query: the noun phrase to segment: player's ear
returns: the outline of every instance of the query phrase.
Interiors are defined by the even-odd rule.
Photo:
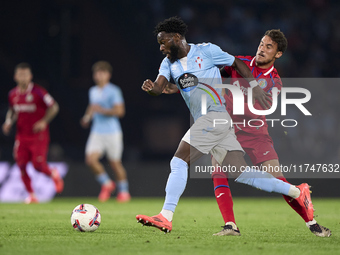
[[[179,33],[175,33],[173,37],[175,39],[173,40],[180,41],[182,37]]]
[[[280,58],[283,54],[282,51],[278,51],[275,56],[276,59]]]

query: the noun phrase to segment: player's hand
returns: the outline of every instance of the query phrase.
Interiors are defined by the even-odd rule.
[[[105,109],[101,107],[101,106],[97,104],[93,104],[92,106],[91,104],[91,112],[94,113],[98,113],[103,114],[105,113]]]
[[[5,122],[2,126],[2,130],[4,134],[4,135],[8,136],[10,132],[12,125],[11,123],[7,123]]]
[[[253,93],[253,105],[255,102],[255,100],[259,100],[258,101],[264,110],[266,110],[270,108],[272,103],[271,94],[266,92],[259,86],[255,86],[252,91]]]
[[[141,86],[142,90],[143,90],[147,92],[151,91],[154,87],[154,83],[150,80],[148,79],[144,81],[142,87]]]
[[[44,120],[40,120],[38,121],[35,123],[34,123],[33,127],[33,131],[34,133],[38,133],[46,129],[47,125],[47,122]]]
[[[84,115],[81,119],[80,121],[80,125],[84,128],[88,128],[91,120],[91,117],[88,115]]]

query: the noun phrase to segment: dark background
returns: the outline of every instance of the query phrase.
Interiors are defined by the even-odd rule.
[[[15,85],[12,78],[14,66],[21,61],[29,62],[33,66],[34,81],[44,86],[59,103],[61,111],[51,125],[51,142],[49,159],[53,161],[67,161],[70,167],[64,195],[96,195],[99,188],[84,163],[84,149],[89,130],[82,129],[79,124],[88,102],[88,89],[93,85],[91,67],[96,60],[108,60],[114,68],[112,81],[121,87],[125,98],[127,114],[121,121],[124,133],[125,148],[123,161],[128,171],[132,196],[162,196],[169,171],[169,162],[180,140],[190,125],[189,111],[180,95],[151,97],[139,89],[146,78],[155,79],[160,63],[164,56],[159,52],[159,46],[153,33],[154,25],[166,18],[176,15],[182,17],[189,27],[187,41],[192,43],[213,42],[232,55],[253,55],[264,32],[269,29],[280,28],[288,38],[288,50],[275,64],[281,77],[318,78],[339,78],[340,62],[340,3],[334,0],[288,1],[258,1],[244,0],[238,1],[204,0],[193,1],[179,0],[168,1],[162,0],[134,1],[95,0],[83,1],[78,0],[24,1],[13,0],[2,3],[0,10],[0,75],[1,79],[0,94],[0,118],[4,121],[7,108],[7,94]],[[310,106],[313,116],[300,119],[298,128],[289,129],[278,126],[270,129],[281,163],[339,163],[340,151],[339,112],[340,104],[338,98],[340,88],[335,85],[330,87],[325,84],[311,85],[313,102]],[[312,195],[339,196],[338,179],[310,179],[316,190]],[[186,195],[212,195],[212,185],[210,180],[189,179]],[[14,132],[8,137],[0,134],[0,160],[13,162],[12,155]],[[237,184],[234,189],[235,195],[249,195],[249,189]],[[251,195],[259,195],[264,193],[251,190]]]

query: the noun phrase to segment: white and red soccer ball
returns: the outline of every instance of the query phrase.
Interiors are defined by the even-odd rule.
[[[96,230],[97,230],[100,225],[101,221],[101,215],[98,209],[94,206],[90,204],[81,204],[77,206],[76,206],[72,212],[71,217],[71,223],[74,229],[78,231],[85,232],[92,232]]]

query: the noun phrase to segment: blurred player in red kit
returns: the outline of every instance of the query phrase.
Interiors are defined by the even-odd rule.
[[[26,168],[27,163],[31,161],[35,169],[49,176],[53,179],[57,193],[63,192],[64,183],[57,170],[48,167],[46,160],[50,138],[49,137],[49,124],[59,111],[59,107],[57,103],[44,88],[32,82],[33,77],[30,65],[27,63],[19,63],[14,70],[14,80],[17,86],[9,92],[9,109],[7,113],[5,122],[2,127],[3,133],[7,136],[16,120],[16,134],[13,154],[17,164],[21,171],[22,180],[29,194],[24,203],[39,203],[31,186],[31,180],[27,173]]]
[[[268,127],[265,115],[260,116],[250,112],[247,102],[247,89],[250,85],[231,67],[226,66],[220,70],[222,77],[231,77],[230,83],[242,90],[244,97],[244,102],[245,115],[233,115],[233,98],[231,93],[224,95],[226,102],[228,112],[233,120],[234,126],[236,136],[242,147],[248,155],[254,165],[261,167],[265,171],[269,172],[275,177],[283,181],[288,183],[281,171],[273,171],[280,168],[278,156],[274,148],[273,142],[268,132]],[[275,86],[280,93],[282,85],[281,79],[277,71],[274,67],[275,60],[281,57],[287,47],[287,41],[283,33],[280,30],[275,29],[266,31],[266,32],[261,40],[257,50],[256,56],[236,56],[248,66],[262,89],[266,92],[270,93]],[[229,186],[227,174],[215,172],[212,176],[214,185],[215,196],[225,223],[223,230],[214,235],[241,235],[236,226],[233,210],[233,203]],[[329,229],[319,225],[314,219],[314,215],[308,214],[306,209],[295,200],[290,197],[283,195],[287,203],[302,217],[310,231],[317,236],[326,237],[332,235]],[[263,110],[263,107],[256,101],[254,107],[256,109]],[[247,124],[249,120],[260,120],[251,122],[251,126]],[[212,164],[216,166],[216,161],[213,157]]]

